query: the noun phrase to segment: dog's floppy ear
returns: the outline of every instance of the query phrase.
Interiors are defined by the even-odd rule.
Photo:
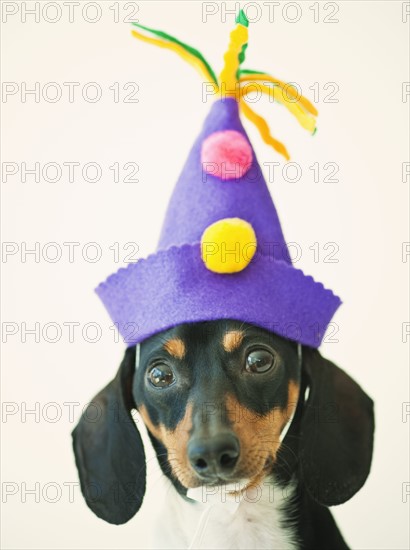
[[[353,496],[363,485],[369,473],[372,458],[374,425],[373,402],[353,379],[331,362],[323,358],[318,351],[310,348],[303,348],[303,373],[309,388],[309,396],[304,408],[301,427],[300,456],[301,475],[309,494],[319,503],[328,506],[343,503]]]
[[[146,482],[146,464],[142,440],[131,415],[131,409],[135,408],[132,396],[132,382],[135,365],[135,348],[129,348],[114,380],[101,391],[88,406],[73,433],[73,444],[76,462],[80,478],[81,489],[88,505],[97,516],[111,523],[120,524],[127,522],[139,509],[144,498]]]

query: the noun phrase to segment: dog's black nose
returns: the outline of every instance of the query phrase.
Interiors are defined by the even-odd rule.
[[[219,474],[229,474],[234,468],[239,457],[240,449],[238,439],[232,434],[222,434],[209,438],[195,439],[191,440],[188,446],[188,457],[192,466],[197,473],[204,476],[215,476]]]

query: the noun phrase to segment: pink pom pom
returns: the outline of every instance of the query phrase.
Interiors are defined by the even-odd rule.
[[[203,170],[207,173],[225,180],[236,179],[241,177],[248,171],[251,166],[253,157],[252,153],[252,149],[246,138],[239,132],[232,130],[227,130],[223,131],[215,132],[205,139],[202,146],[201,159]]]

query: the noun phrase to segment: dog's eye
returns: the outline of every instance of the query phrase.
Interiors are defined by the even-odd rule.
[[[175,380],[173,371],[170,366],[164,363],[153,366],[148,372],[148,379],[152,385],[158,388],[162,388],[170,386]]]
[[[263,349],[259,349],[250,352],[247,357],[245,369],[251,373],[264,373],[270,370],[274,366],[275,362],[275,358],[273,354],[268,351]]]

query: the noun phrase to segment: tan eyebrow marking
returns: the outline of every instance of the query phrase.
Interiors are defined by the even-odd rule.
[[[165,343],[163,347],[169,354],[179,359],[182,359],[185,355],[186,351],[184,342],[179,338],[173,338],[165,342]]]
[[[241,344],[243,340],[244,336],[243,331],[239,330],[233,330],[226,333],[223,338],[222,344],[226,352],[231,352],[238,348]]]

